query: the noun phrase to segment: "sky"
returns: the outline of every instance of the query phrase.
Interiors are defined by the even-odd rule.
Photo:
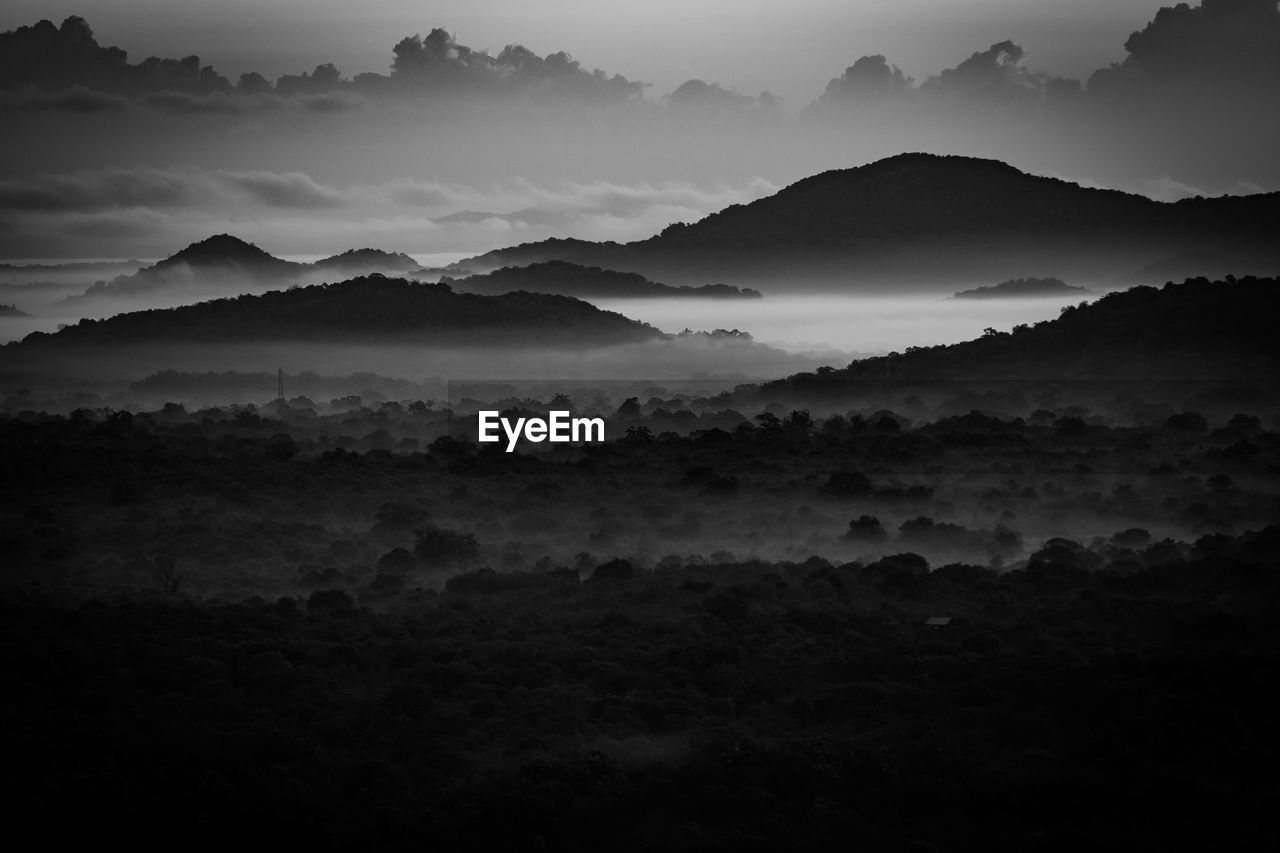
[[[959,62],[980,46],[1009,38],[1025,46],[1039,69],[1060,76],[1083,76],[1095,68],[1123,58],[1123,39],[1150,19],[1162,3],[1158,0],[809,0],[647,0],[639,4],[614,0],[366,0],[128,0],[7,0],[0,9],[0,30],[74,14],[88,18],[101,42],[123,47],[135,62],[149,56],[197,55],[229,76],[256,70],[271,78],[333,61],[344,73],[386,72],[391,45],[404,36],[443,26],[468,45],[495,53],[508,44],[520,43],[541,54],[565,49],[584,64],[651,84],[655,95],[667,94],[688,78],[705,79],[753,96],[766,89],[797,105],[818,97],[830,76],[862,55],[883,53],[910,75],[922,77]]]
[[[823,0],[648,0],[643,4],[580,0],[266,0],[73,0],[6,0],[0,17],[0,258],[160,257],[216,232],[235,233],[279,254],[326,254],[359,245],[415,253],[469,253],[551,237],[628,241],[761,197],[809,175],[911,151],[993,158],[1032,173],[1174,201],[1187,196],[1280,191],[1280,8],[1275,0],[1204,0],[1194,7],[1136,0],[898,0],[894,3]]]

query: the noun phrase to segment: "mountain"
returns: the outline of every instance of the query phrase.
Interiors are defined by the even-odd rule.
[[[83,293],[66,299],[69,304],[99,301],[109,303],[113,297],[182,295],[208,298],[288,285],[317,283],[330,277],[347,277],[369,273],[404,273],[419,266],[409,255],[365,248],[351,250],[311,263],[299,263],[277,258],[253,244],[228,234],[219,234],[190,245],[175,254],[137,272],[94,284]]]
[[[638,273],[657,280],[687,285],[716,280],[764,286],[767,291],[792,290],[862,291],[913,286],[921,289],[1012,278],[1030,267],[1050,267],[1073,279],[1110,281],[1135,269],[1186,252],[1219,254],[1252,271],[1280,272],[1280,247],[1268,222],[1280,221],[1280,193],[1161,202],[1119,191],[1088,188],[1063,180],[1026,174],[1003,162],[969,157],[903,154],[856,168],[829,171],[799,181],[773,195],[745,205],[734,205],[692,224],[676,223],[650,239],[625,244],[562,240],[525,244],[460,261],[457,268],[482,272],[554,259]]]
[[[30,317],[30,315],[18,309],[16,305],[8,304],[0,304],[0,317],[15,318],[21,318]]]
[[[204,270],[230,270],[255,276],[266,275],[285,275],[302,270],[306,266],[276,258],[255,245],[228,234],[219,234],[190,245],[175,254],[156,263],[148,269],[155,271],[166,270],[181,266]]]
[[[1025,278],[1008,280],[994,285],[959,291],[953,295],[952,299],[988,299],[1071,296],[1088,296],[1094,294],[1091,290],[1081,287],[1069,285],[1057,278]]]
[[[1003,332],[989,329],[983,337],[952,345],[910,348],[906,352],[859,360],[840,370],[794,376],[780,382],[799,390],[832,390],[868,382],[899,381],[1105,379],[1213,379],[1267,382],[1280,374],[1280,350],[1275,347],[1275,317],[1280,315],[1280,278],[1246,278],[1216,281],[1200,278],[1158,288],[1142,286],[1106,295],[1092,303],[1065,307],[1057,318]]]
[[[350,344],[364,342],[429,344],[502,345],[534,342],[552,346],[573,346],[642,341],[660,336],[652,327],[569,297],[524,293],[490,296],[456,293],[446,285],[424,284],[375,274],[332,284],[310,286],[202,302],[192,305],[120,314],[104,320],[83,320],[52,334],[34,333],[23,340],[19,347],[116,346],[146,342],[187,343],[250,343],[302,341]]]
[[[313,269],[349,273],[381,272],[386,273],[405,273],[416,269],[420,266],[414,259],[404,253],[390,252],[368,248],[350,250],[318,261],[311,265]]]
[[[520,267],[506,267],[492,272],[459,279],[445,277],[440,280],[464,292],[494,294],[522,291],[563,295],[583,299],[680,297],[723,298],[761,298],[758,291],[717,284],[694,287],[676,287],[648,280],[639,274],[621,272],[560,261],[547,261]]]

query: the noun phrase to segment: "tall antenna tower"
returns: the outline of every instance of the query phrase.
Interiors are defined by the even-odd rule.
[[[277,384],[277,396],[275,401],[277,409],[283,409],[285,405],[284,384],[283,372],[282,367],[278,367]]]

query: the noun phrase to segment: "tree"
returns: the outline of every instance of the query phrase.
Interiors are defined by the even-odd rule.
[[[153,556],[152,562],[157,579],[162,592],[167,595],[177,595],[181,585],[181,576],[178,570],[178,562],[174,556],[167,554]]]
[[[626,399],[619,407],[616,413],[616,417],[624,419],[632,419],[640,417],[642,413],[638,397],[632,397]]]
[[[886,540],[889,536],[882,523],[877,517],[864,514],[849,522],[849,529],[844,538],[851,541],[866,542],[877,542]]]
[[[421,562],[429,568],[441,568],[469,563],[478,557],[480,548],[478,540],[473,534],[464,533],[434,526],[428,526],[418,531],[414,551]]]
[[[810,431],[813,427],[814,423],[812,418],[807,410],[794,410],[783,420],[783,426],[787,429],[792,431],[805,433]]]
[[[286,462],[297,456],[299,452],[299,448],[289,435],[285,433],[276,433],[271,437],[266,446],[265,451],[266,457],[274,461]]]
[[[823,493],[838,498],[849,498],[862,496],[872,493],[872,483],[866,475],[854,470],[842,469],[830,474],[827,483],[819,490]]]

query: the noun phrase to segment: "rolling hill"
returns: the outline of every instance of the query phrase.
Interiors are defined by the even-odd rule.
[[[189,343],[252,343],[298,341],[350,344],[359,342],[473,345],[512,345],[523,342],[568,346],[643,341],[660,335],[657,329],[569,297],[524,293],[490,296],[456,293],[446,285],[425,284],[375,274],[332,284],[316,285],[208,301],[180,307],[124,313],[104,320],[85,320],[52,334],[35,333],[12,347],[39,348],[130,345],[142,342]]]

